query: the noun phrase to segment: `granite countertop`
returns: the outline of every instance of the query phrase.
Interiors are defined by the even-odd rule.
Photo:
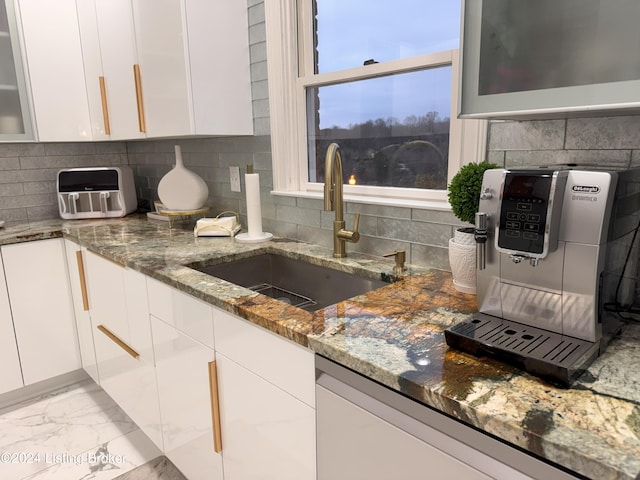
[[[333,259],[331,251],[322,247],[279,238],[263,244],[240,244],[229,238],[212,237],[194,238],[192,227],[170,229],[166,223],[152,222],[143,217],[131,216],[124,219],[38,222],[33,224],[0,229],[0,245],[26,241],[65,236],[106,257],[166,283],[292,340],[396,390],[508,442],[589,478],[606,479],[636,479],[640,473],[640,326],[630,325],[569,389],[558,388],[496,360],[475,357],[450,349],[445,343],[443,330],[476,310],[475,297],[454,290],[449,272],[412,267],[399,279],[392,275],[393,260],[349,253],[346,259]],[[184,265],[214,263],[250,255],[257,250],[275,252],[371,277],[397,281],[384,287],[311,313],[282,303],[189,268]]]

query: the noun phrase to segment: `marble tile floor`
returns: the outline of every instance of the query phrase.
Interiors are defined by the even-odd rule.
[[[89,379],[13,405],[0,410],[0,480],[96,480],[154,478],[184,479],[149,439],[100,387]],[[168,470],[171,474],[165,475]]]

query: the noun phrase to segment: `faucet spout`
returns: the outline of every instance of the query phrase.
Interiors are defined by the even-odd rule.
[[[340,149],[337,143],[331,143],[328,148],[325,159],[324,202],[324,207],[325,211],[335,211],[334,228],[334,232],[333,236],[334,242],[334,257],[340,258],[346,256],[345,242],[357,243],[359,239],[358,227],[359,219],[359,213],[355,213],[354,228],[352,231],[345,229],[344,214],[343,187],[343,179],[342,158]]]

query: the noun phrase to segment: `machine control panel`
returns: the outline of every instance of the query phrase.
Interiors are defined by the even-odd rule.
[[[550,203],[553,179],[550,173],[544,174],[512,171],[505,174],[498,228],[497,245],[500,249],[541,255],[544,251],[547,217]]]

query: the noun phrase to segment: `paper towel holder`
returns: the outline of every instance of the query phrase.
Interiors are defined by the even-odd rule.
[[[270,241],[273,237],[272,233],[262,232],[262,225],[259,182],[259,175],[253,172],[253,165],[247,165],[247,172],[245,175],[245,189],[247,205],[247,214],[248,232],[237,234],[235,240],[240,243],[260,243]]]
[[[250,236],[248,232],[241,233],[235,236],[235,240],[240,243],[260,243],[270,241],[273,237],[273,233],[263,232],[258,235]]]

